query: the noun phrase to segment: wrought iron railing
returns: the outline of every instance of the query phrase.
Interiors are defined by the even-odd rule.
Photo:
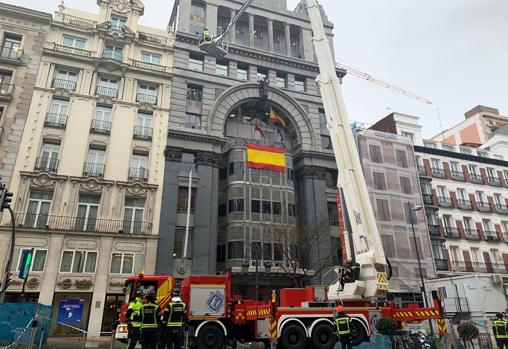
[[[100,96],[104,96],[113,98],[117,98],[118,93],[118,89],[116,88],[107,87],[101,86],[100,85],[96,87],[96,95]]]
[[[452,203],[451,198],[445,197],[441,197],[441,195],[438,199],[439,206],[444,207],[452,207]]]
[[[423,193],[422,196],[424,204],[429,205],[434,205],[434,198],[433,194],[429,194]]]
[[[508,214],[508,207],[507,205],[499,204],[495,204],[495,208],[497,213],[500,214]]]
[[[483,177],[480,175],[473,173],[472,174],[471,172],[470,177],[472,183],[483,184]]]
[[[149,127],[135,126],[134,129],[134,138],[138,139],[142,139],[151,140],[152,138],[153,129]]]
[[[460,235],[458,229],[454,227],[445,227],[445,233],[447,238],[460,238]]]
[[[112,122],[94,119],[91,122],[91,124],[90,131],[94,133],[110,134],[111,127],[111,123]]]
[[[418,165],[417,166],[418,174],[421,176],[427,176],[426,171],[424,166]]]
[[[436,258],[434,259],[436,268],[439,271],[448,271],[449,269],[448,264],[448,260],[444,259],[440,259]]]
[[[0,83],[0,95],[12,97],[12,96],[14,92],[14,85],[12,84],[4,83]]]
[[[435,167],[433,167],[431,168],[432,174],[432,176],[438,178],[446,178],[446,175],[444,169]]]
[[[85,162],[83,171],[83,175],[87,176],[96,177],[104,177],[104,172],[105,166],[106,165],[97,163],[91,162]]]
[[[499,241],[500,239],[496,232],[497,231],[484,231],[485,239],[488,241]]]
[[[54,113],[47,113],[44,125],[48,127],[63,128],[67,127],[66,126],[67,115],[58,114]]]
[[[123,57],[122,52],[117,50],[105,48],[103,51],[102,57],[106,59],[110,59],[121,62]]]
[[[24,51],[16,47],[0,46],[0,57],[6,59],[21,62],[24,54]]]
[[[92,217],[60,216],[32,213],[16,213],[16,220],[20,229],[44,229],[60,231],[81,231],[111,233],[138,234],[151,234],[152,223],[150,222],[123,220],[103,219]]]
[[[59,160],[57,159],[45,157],[37,157],[36,161],[35,170],[39,171],[56,172],[58,167],[58,164]]]
[[[149,171],[148,169],[135,167],[131,167],[130,169],[129,167],[129,180],[139,181],[143,181],[144,182],[148,181]]]
[[[457,201],[459,209],[465,209],[469,210],[472,209],[472,205],[470,200],[458,199]]]
[[[501,186],[501,182],[499,178],[500,177],[492,176],[488,176],[488,184],[494,186],[499,187]]]
[[[466,239],[471,240],[479,240],[480,238],[478,231],[479,230],[473,229],[466,229],[464,230]]]
[[[464,261],[452,261],[452,270],[459,272],[471,272],[494,273],[501,273],[505,274],[508,273],[508,269],[505,264],[495,263],[466,262]]]
[[[75,91],[76,89],[76,81],[64,79],[54,78],[56,79],[53,79],[52,87],[55,88],[66,89],[70,91]]]
[[[488,202],[477,201],[476,204],[479,211],[484,212],[490,212],[491,210],[491,208]]]
[[[430,236],[439,237],[441,236],[440,231],[440,226],[438,225],[430,225],[429,223],[428,227]]]
[[[466,180],[465,179],[464,173],[460,171],[453,171],[452,169],[451,173],[452,179],[462,181]]]
[[[157,102],[157,96],[148,94],[141,93],[137,93],[137,94],[136,98],[137,102],[151,104],[155,105]]]

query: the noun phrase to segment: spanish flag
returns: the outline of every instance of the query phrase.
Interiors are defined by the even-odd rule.
[[[254,144],[247,144],[247,153],[248,167],[251,168],[268,170],[285,173],[285,155],[284,148],[266,146],[262,145]]]
[[[273,124],[277,124],[282,126],[285,127],[286,125],[286,123],[284,119],[278,115],[272,107],[270,107],[270,110],[269,119]]]

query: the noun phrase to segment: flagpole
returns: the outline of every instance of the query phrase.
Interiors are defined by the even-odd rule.
[[[189,238],[190,220],[190,216],[192,193],[192,166],[189,171],[189,177],[188,175],[189,180],[188,185],[188,200],[187,207],[186,226],[184,242],[184,249],[183,258],[185,259],[187,256],[188,244]]]

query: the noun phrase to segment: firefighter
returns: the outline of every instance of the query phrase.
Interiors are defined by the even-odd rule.
[[[349,283],[353,283],[355,281],[359,278],[360,271],[360,267],[359,263],[353,262],[352,258],[346,260],[346,265],[342,275],[342,285]]]
[[[142,292],[138,291],[135,298],[131,299],[127,310],[126,317],[128,324],[128,349],[134,349],[140,339],[141,334],[140,330],[141,326],[141,316],[140,312],[142,305]]]
[[[497,343],[498,349],[508,349],[508,321],[507,321],[503,319],[503,314],[501,313],[497,313],[496,316],[496,320],[493,321],[493,330],[495,338]]]
[[[209,41],[210,39],[210,33],[208,29],[206,28],[204,28],[203,31],[202,36],[203,34],[203,38],[205,41]]]
[[[162,322],[166,324],[165,337],[166,349],[181,349],[181,345],[183,340],[183,329],[187,322],[186,304],[181,300],[179,290],[173,290],[171,302],[167,306],[162,315]]]
[[[143,304],[140,311],[141,317],[141,327],[142,349],[156,349],[157,340],[158,320],[158,306],[155,302],[155,294],[151,292],[146,296],[147,303]]]
[[[345,314],[343,305],[339,305],[337,308],[337,314],[335,318],[336,330],[338,341],[340,341],[343,349],[352,349],[351,325],[351,318]]]

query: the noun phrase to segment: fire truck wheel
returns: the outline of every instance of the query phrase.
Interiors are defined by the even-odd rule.
[[[197,339],[197,348],[216,349],[220,349],[224,348],[225,340],[223,330],[218,326],[214,324],[206,324],[199,332]]]
[[[351,325],[352,345],[355,346],[359,345],[363,342],[367,340],[367,334],[364,327],[363,326],[359,321],[353,321],[352,320]]]
[[[319,323],[313,330],[311,339],[312,343],[312,349],[329,349],[333,348],[336,342],[336,337],[333,328],[330,324],[326,323]]]
[[[282,348],[287,349],[304,349],[306,344],[306,335],[304,329],[300,325],[294,324],[288,324],[283,330],[280,339]]]

